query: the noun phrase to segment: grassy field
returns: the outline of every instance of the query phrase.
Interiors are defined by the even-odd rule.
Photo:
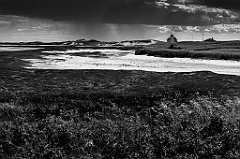
[[[90,70],[86,71],[34,70],[18,70],[8,69],[1,70],[0,108],[1,117],[0,122],[0,158],[152,158],[240,158],[240,101],[239,97],[240,87],[240,78],[236,76],[217,75],[210,72],[182,73],[158,73],[139,71],[110,71]]]
[[[228,41],[224,42],[180,42],[175,47],[174,49],[170,49],[168,43],[160,42],[156,44],[145,47],[137,50],[136,53],[138,55],[146,54],[150,56],[166,57],[170,57],[191,58],[204,58],[213,59],[234,60],[240,60],[240,41]]]
[[[27,51],[20,54],[19,52],[1,53],[0,74],[0,158],[42,158],[47,159],[54,158],[88,159],[92,158],[113,159],[139,158],[146,159],[187,159],[191,158],[204,159],[208,158],[217,159],[223,158],[240,159],[240,77],[216,74],[211,72],[169,73],[162,73],[139,71],[83,70],[28,70],[21,67],[28,64],[19,59],[23,57],[39,56],[37,51]]]

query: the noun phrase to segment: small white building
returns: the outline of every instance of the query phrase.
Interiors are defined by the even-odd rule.
[[[177,38],[173,36],[175,35],[171,34],[169,38],[167,40],[168,43],[172,44],[176,44],[177,42]]]
[[[175,35],[171,34],[169,38],[167,40],[168,44],[169,42],[170,44],[169,48],[172,49],[177,45],[177,38],[173,36]]]

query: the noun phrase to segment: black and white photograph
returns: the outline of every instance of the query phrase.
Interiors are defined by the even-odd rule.
[[[0,159],[6,159],[240,159],[240,0],[0,0]]]

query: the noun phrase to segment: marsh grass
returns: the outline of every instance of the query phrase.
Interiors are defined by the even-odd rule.
[[[2,118],[0,124],[0,140],[1,150],[0,154],[1,158],[15,158],[19,157],[26,158],[126,158],[225,158],[240,158],[240,107],[239,98],[222,101],[214,101],[208,97],[199,97],[186,103],[179,104],[174,102],[164,101],[158,101],[153,104],[145,105],[138,109],[129,105],[124,105],[119,101],[101,97],[101,98],[82,102],[86,104],[78,104],[74,106],[61,105],[56,103],[52,105],[45,105],[32,103],[22,106],[17,104],[7,103],[1,104],[1,115],[6,113],[5,117],[12,117],[10,118]],[[136,103],[143,97],[136,97],[134,99]]]
[[[174,49],[168,49],[169,44],[165,43],[159,43],[140,49],[139,49],[134,53],[137,55],[145,55],[163,57],[171,58],[175,57],[184,58],[207,58],[211,59],[232,60],[239,60],[240,58],[240,44],[237,40],[232,42],[182,42],[178,43],[178,46]]]
[[[129,158],[156,159],[197,158],[201,159],[212,158],[216,159],[223,158],[240,158],[240,120],[239,77],[235,76],[218,75],[210,72],[176,73],[161,73],[138,71],[125,71],[83,70],[79,71],[69,70],[13,70],[9,69],[0,71],[1,78],[0,82],[1,86],[0,95],[0,158],[101,158],[106,159],[111,158],[122,159]]]

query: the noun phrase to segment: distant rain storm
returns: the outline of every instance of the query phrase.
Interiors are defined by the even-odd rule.
[[[224,0],[220,1],[214,0],[209,1],[205,0],[33,0],[0,0],[0,41],[18,42],[21,41],[61,41],[81,39],[95,39],[105,41],[118,41],[127,40],[148,39],[165,40],[172,32],[177,36],[179,40],[190,40],[197,41],[202,40],[204,33],[204,38],[213,37],[218,40],[234,40],[239,39],[240,25],[239,26],[240,18],[240,1],[236,0]]]

